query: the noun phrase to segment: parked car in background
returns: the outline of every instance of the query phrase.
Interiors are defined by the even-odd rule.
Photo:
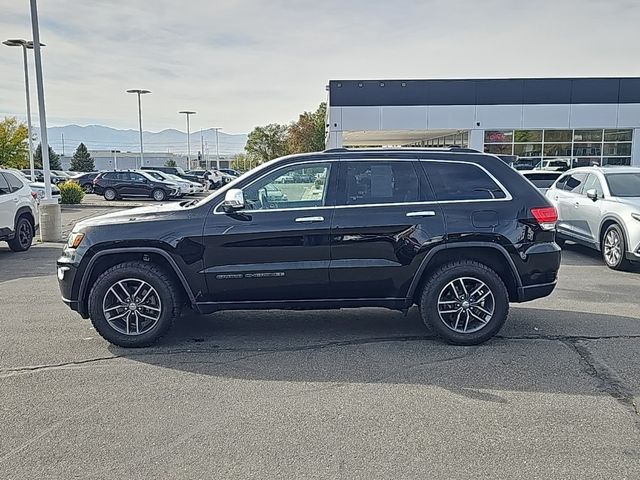
[[[80,185],[85,192],[86,193],[93,193],[93,181],[97,176],[100,172],[90,172],[88,173],[81,173],[73,176],[70,180]]]
[[[15,169],[6,169],[16,175],[20,177],[23,181],[28,183],[30,187],[32,192],[36,195],[36,200],[39,202],[45,195],[45,182],[35,182],[31,181],[30,176],[25,175],[22,171]],[[57,186],[52,184],[51,187],[51,192],[53,199],[56,199],[60,204],[61,198],[61,194],[60,190]]]
[[[106,200],[111,201],[119,198],[132,197],[147,197],[152,198],[157,201],[163,201],[171,197],[175,197],[179,195],[180,191],[179,187],[174,183],[157,179],[145,172],[137,171],[110,171],[99,173],[93,181],[93,192],[99,195],[103,195]]]
[[[22,172],[24,174],[33,181],[40,182],[44,182],[44,174],[43,170],[39,169],[34,169],[35,179],[31,178],[31,169],[23,169]],[[66,176],[62,176],[54,173],[54,171],[50,171],[50,179],[51,183],[56,185],[64,182],[68,179]]]
[[[234,177],[237,177],[241,175],[237,170],[229,168],[220,168],[219,171],[227,174]]]
[[[553,171],[535,170],[528,170],[519,172],[526,178],[544,194],[551,186],[562,174],[562,172]]]
[[[546,159],[538,162],[534,168],[534,170],[561,171],[560,172],[569,170],[571,166],[571,161],[568,159]]]
[[[0,241],[6,241],[10,249],[17,252],[29,249],[38,227],[39,215],[35,196],[30,188],[29,183],[20,176],[7,169],[0,169]]]
[[[128,210],[86,220],[76,225],[57,264],[59,284],[64,301],[84,318],[90,318],[97,332],[109,341],[124,348],[151,345],[167,332],[185,304],[202,314],[229,309],[305,309],[359,307],[385,307],[402,311],[418,304],[423,321],[449,343],[468,345],[481,343],[495,335],[506,321],[510,302],[522,302],[549,295],[555,287],[561,251],[554,241],[556,210],[545,197],[521,175],[493,156],[456,149],[408,149],[340,150],[284,157],[264,164],[202,200]],[[306,172],[315,172],[316,182],[285,186],[281,180]],[[284,192],[288,193],[275,196],[267,192]]]
[[[202,184],[183,179],[175,175],[169,174],[162,172],[158,171],[146,170],[144,172],[150,175],[159,180],[164,181],[178,185],[180,189],[180,196],[188,195],[192,195],[198,193],[204,192],[204,187]]]
[[[188,180],[198,182],[202,182],[196,175],[192,175],[188,174],[180,167],[153,166],[143,166],[140,170],[153,170],[175,175],[181,178]]]
[[[600,251],[607,266],[613,269],[626,269],[630,262],[640,262],[640,168],[628,167],[582,167],[568,171],[558,179],[546,193],[547,198],[557,207],[559,217],[557,225],[557,243],[562,244],[567,239]]]

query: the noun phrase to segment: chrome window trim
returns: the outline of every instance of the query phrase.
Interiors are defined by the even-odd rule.
[[[249,210],[239,210],[233,213],[242,214],[251,214],[261,212],[279,212],[308,210],[331,209],[340,209],[397,206],[426,205],[437,205],[463,203],[496,202],[512,201],[513,197],[500,181],[485,168],[477,163],[459,160],[445,160],[422,158],[377,158],[359,158],[355,159],[341,158],[330,158],[323,160],[301,161],[280,166],[261,175],[243,187],[243,190],[268,175],[281,169],[298,165],[317,163],[325,163],[362,161],[371,162],[369,161],[393,162],[397,161],[451,163],[457,163],[468,164],[478,168],[487,174],[502,190],[505,194],[505,198],[497,199],[435,200],[430,200],[415,202],[382,203],[351,205],[345,205],[305,207],[297,207],[273,209]],[[221,211],[221,203],[214,208],[213,215],[228,215],[227,212]],[[464,153],[469,154],[469,152],[455,152],[458,153]]]

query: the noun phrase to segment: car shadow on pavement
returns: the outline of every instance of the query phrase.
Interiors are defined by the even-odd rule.
[[[8,247],[0,246],[0,283],[21,278],[26,278],[51,275],[56,273],[56,261],[62,251],[62,245],[47,245],[33,245],[27,252],[13,252]]]
[[[598,251],[576,243],[566,242],[562,249],[562,265],[585,266],[606,266],[602,257],[602,253]],[[635,263],[626,271],[636,273],[640,273],[640,263]]]
[[[110,346],[112,354],[138,362],[198,374],[235,379],[298,382],[328,382],[341,385],[349,383],[432,384],[471,398],[500,403],[506,399],[485,390],[538,391],[593,395],[598,393],[597,382],[592,377],[591,368],[577,349],[581,344],[608,332],[624,331],[628,338],[640,339],[640,319],[576,312],[518,308],[512,313],[509,325],[499,336],[480,346],[465,347],[448,345],[435,338],[422,324],[417,311],[413,309],[408,316],[380,309],[300,312],[223,312],[207,317],[185,316],[160,345],[145,349],[126,349]],[[575,330],[575,325],[588,324],[593,326],[589,335],[546,334],[534,327],[541,317],[551,317],[554,322],[566,322]]]

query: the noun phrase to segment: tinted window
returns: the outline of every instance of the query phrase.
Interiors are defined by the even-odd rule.
[[[296,165],[279,169],[258,180],[244,189],[245,205],[245,210],[262,210],[288,208],[303,208],[323,206],[326,198],[327,181],[329,176],[330,164],[324,163],[311,163],[302,165]]]
[[[10,173],[5,173],[3,174],[11,190],[11,191],[15,191],[20,190],[24,186],[23,182],[14,175]]]
[[[132,181],[138,183],[142,183],[146,181],[146,177],[143,176],[143,175],[136,173],[130,173],[129,176],[131,180]]]
[[[146,173],[154,178],[154,179],[159,180],[164,180],[163,176],[160,173],[151,171]]]
[[[415,202],[420,200],[418,176],[412,163],[407,161],[399,162],[387,162],[376,160],[369,162],[347,162],[346,185],[347,195],[346,204],[350,205]]]
[[[570,175],[566,175],[562,177],[561,177],[555,185],[555,188],[558,189],[563,190],[565,186],[567,180],[569,176]]]
[[[437,200],[446,201],[488,199],[499,199],[506,198],[506,194],[484,170],[473,164],[452,162],[432,162],[428,161],[422,163],[429,178]]]
[[[524,176],[535,186],[538,188],[550,188],[559,175],[538,173],[526,173]]]
[[[612,196],[625,197],[640,197],[640,173],[619,173],[615,174],[609,174],[605,176],[608,183]]]
[[[598,198],[602,198],[604,196],[602,187],[600,181],[597,176],[593,174],[589,174],[584,186],[583,190],[583,194],[586,195],[586,192],[591,189],[596,189],[598,196]]]
[[[0,195],[3,195],[11,193],[11,190],[7,181],[4,176],[0,173]]]
[[[568,176],[564,185],[563,189],[570,192],[575,193],[581,193],[584,183],[586,179],[587,175],[586,173],[576,173]]]

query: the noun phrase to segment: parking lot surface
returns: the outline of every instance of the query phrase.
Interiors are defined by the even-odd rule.
[[[512,307],[509,320],[497,338],[477,347],[454,347],[439,342],[422,324],[415,309],[406,315],[381,309],[299,312],[221,312],[205,318],[186,314],[162,343],[152,348],[128,350],[111,346],[60,301],[54,267],[61,245],[45,243],[19,255],[0,245],[0,478],[119,478],[365,478],[640,478],[640,298],[640,272],[615,272],[604,267],[597,253],[571,245],[564,252],[559,285],[551,297]],[[66,224],[96,213],[87,208],[65,211]]]

